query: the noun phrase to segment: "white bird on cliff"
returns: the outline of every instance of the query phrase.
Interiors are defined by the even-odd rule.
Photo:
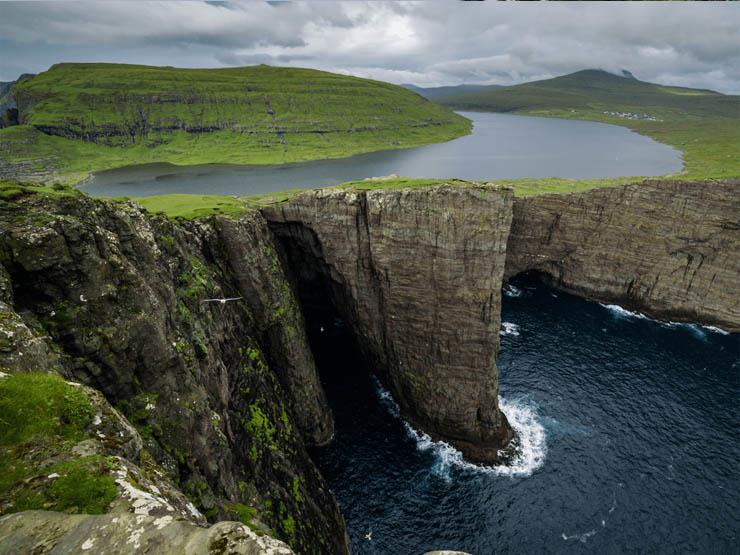
[[[206,303],[207,302],[217,302],[223,305],[227,302],[239,300],[240,300],[244,297],[234,297],[230,298],[220,298],[204,299],[200,302]]]

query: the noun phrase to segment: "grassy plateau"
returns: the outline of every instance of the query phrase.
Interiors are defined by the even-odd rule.
[[[168,162],[181,165],[211,163],[272,164],[341,157],[369,151],[408,147],[444,141],[469,133],[470,121],[403,88],[386,83],[307,69],[260,66],[220,69],[185,69],[115,64],[57,64],[47,71],[18,83],[13,91],[19,110],[19,125],[0,129],[0,177],[75,183],[83,179],[92,171],[150,162]]]

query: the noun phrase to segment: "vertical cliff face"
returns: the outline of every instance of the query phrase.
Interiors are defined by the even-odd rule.
[[[398,399],[403,416],[432,436],[456,445],[472,460],[493,462],[513,434],[498,406],[498,381],[495,363],[500,325],[500,289],[513,200],[511,191],[488,187],[442,187],[427,189],[395,191],[322,190],[306,192],[282,204],[262,210],[275,234],[282,240],[286,258],[304,296],[322,292],[352,329],[372,371],[377,372]]]
[[[0,366],[15,371],[54,370],[97,389],[138,428],[147,451],[208,519],[254,519],[299,551],[341,553],[347,550],[343,521],[335,502],[304,448],[304,440],[318,444],[331,437],[332,423],[305,336],[301,314],[278,261],[271,234],[259,212],[248,214],[236,221],[215,219],[187,224],[150,216],[134,205],[99,201],[82,196],[55,199],[31,195],[0,205]],[[226,303],[208,301],[226,297],[237,299]]]
[[[718,182],[648,182],[626,186],[591,190],[583,193],[524,197],[515,199],[512,227],[508,242],[505,278],[528,270],[536,270],[548,274],[556,286],[590,298],[617,303],[649,313],[661,318],[714,324],[736,332],[740,329],[740,182],[729,180]]]
[[[290,285],[284,276],[274,245],[274,239],[264,220],[255,213],[237,221],[226,219],[215,220],[214,225],[239,293],[251,309],[251,314],[260,331],[261,341],[269,355],[271,366],[277,374],[290,399],[294,417],[306,443],[310,445],[323,445],[330,441],[333,435],[333,419],[320,383],[312,354],[307,341],[302,314]]]

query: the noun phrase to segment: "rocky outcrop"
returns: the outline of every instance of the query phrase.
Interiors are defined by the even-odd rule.
[[[18,111],[14,93],[14,89],[15,85],[32,77],[34,74],[22,74],[16,81],[0,82],[0,128],[18,124]]]
[[[251,514],[300,552],[346,553],[345,525],[333,498],[306,452],[304,438],[313,443],[327,441],[332,425],[305,336],[301,314],[280,267],[269,230],[259,213],[252,212],[235,221],[216,219],[191,223],[150,216],[134,204],[105,202],[82,196],[27,196],[0,203],[0,362],[12,371],[51,370],[99,390],[140,432],[144,447],[170,479],[211,522]],[[223,303],[209,299],[236,298]]]
[[[432,436],[458,446],[472,461],[496,461],[499,449],[506,446],[513,433],[498,406],[498,383],[495,362],[500,324],[500,288],[513,199],[511,190],[482,186],[445,186],[414,190],[381,190],[368,192],[348,190],[320,190],[303,193],[282,204],[262,210],[275,234],[281,239],[289,265],[305,297],[321,291],[353,331],[370,368],[379,375],[398,400],[403,417]]]
[[[133,553],[150,553],[180,555],[226,554],[241,555],[289,555],[293,553],[284,543],[264,535],[259,535],[243,524],[235,522],[221,522],[205,529],[183,520],[174,520],[170,517],[155,517],[129,514],[75,515],[44,511],[28,511],[0,517],[0,553],[33,553],[39,555],[51,553],[104,553],[112,555],[127,555]]]
[[[522,272],[534,270],[547,274],[555,286],[579,295],[636,309],[664,319],[712,324],[734,331],[740,331],[740,180],[695,182],[655,181],[569,194],[547,194],[515,199],[511,232],[508,239],[505,277],[510,278]]]

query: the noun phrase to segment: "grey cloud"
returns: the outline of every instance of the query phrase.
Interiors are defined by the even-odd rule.
[[[263,64],[300,65],[398,82],[411,81],[421,85],[443,85],[470,82],[509,84],[537,78],[545,78],[586,68],[628,69],[642,79],[679,85],[718,89],[724,92],[740,92],[739,4],[705,3],[526,3],[376,2],[212,2],[0,3],[0,80],[13,79],[18,71],[39,71],[58,61],[85,59],[84,52],[93,52],[95,61],[119,61],[187,66]]]
[[[281,65],[285,64],[296,65],[304,65],[305,62],[313,60],[314,56],[295,54],[297,55],[285,54],[276,55],[266,54],[236,54],[230,53],[217,53],[214,58],[224,66],[241,66],[262,64],[275,65]]]

